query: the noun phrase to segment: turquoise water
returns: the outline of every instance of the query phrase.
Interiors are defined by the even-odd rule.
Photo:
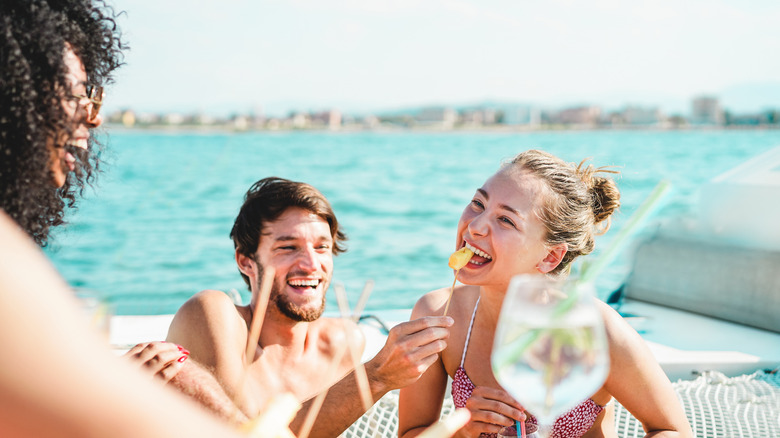
[[[171,314],[191,295],[202,289],[238,290],[247,301],[249,294],[235,267],[229,231],[247,188],[259,178],[274,175],[307,182],[319,188],[330,200],[349,237],[347,253],[336,257],[334,278],[345,285],[353,305],[367,279],[377,282],[366,309],[409,308],[426,291],[451,284],[452,276],[446,259],[453,248],[457,219],[478,186],[497,169],[500,162],[528,148],[544,149],[574,163],[591,156],[595,165],[616,165],[621,172],[617,182],[623,194],[623,207],[614,219],[611,231],[597,239],[597,252],[606,245],[661,179],[670,180],[674,187],[659,215],[666,218],[675,217],[695,205],[697,189],[703,183],[747,159],[780,144],[780,131],[685,131],[677,132],[605,131],[526,133],[208,133],[108,132],[109,166],[94,192],[90,192],[47,251],[57,268],[71,285],[101,292],[115,307],[116,314]],[[596,282],[602,298],[623,281],[630,267],[630,251],[625,251]],[[329,310],[337,309],[332,292],[328,301]]]

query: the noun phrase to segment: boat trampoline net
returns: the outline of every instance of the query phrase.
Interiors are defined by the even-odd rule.
[[[383,397],[365,414],[357,421],[348,428],[341,436],[345,438],[389,438],[398,436],[398,390],[388,393]],[[443,418],[448,416],[454,411],[454,405],[451,397],[447,396],[444,401],[441,416]]]
[[[729,378],[719,372],[709,371],[690,381],[677,381],[673,386],[683,406],[696,438],[780,438],[780,373],[767,373],[760,371],[753,374]],[[365,414],[341,435],[346,438],[387,438],[396,437],[398,433],[398,391],[393,391],[384,396]],[[646,436],[641,423],[615,400],[615,424],[618,438],[637,438]],[[450,415],[454,409],[450,396],[443,401],[442,418]]]
[[[673,385],[683,406],[696,438],[769,438],[780,437],[780,374],[760,371],[753,374],[729,378],[719,372],[708,371],[691,381],[678,381]],[[615,419],[618,436],[624,438],[644,437],[645,433],[641,424],[625,408],[615,401]]]

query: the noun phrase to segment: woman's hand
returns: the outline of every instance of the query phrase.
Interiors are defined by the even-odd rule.
[[[470,411],[471,419],[467,425],[459,432],[459,436],[468,437],[477,437],[482,433],[497,433],[502,427],[514,425],[516,421],[525,421],[526,416],[521,405],[517,402],[506,392],[500,389],[477,386],[466,403],[466,408]]]
[[[135,362],[152,375],[160,377],[167,383],[180,371],[190,352],[179,345],[162,341],[137,344],[123,355]]]

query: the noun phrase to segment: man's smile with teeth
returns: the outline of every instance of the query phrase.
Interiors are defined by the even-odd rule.
[[[477,248],[464,241],[464,246],[470,250],[476,255],[488,261],[492,260],[492,256]],[[482,265],[486,262],[478,262],[472,258],[469,263],[476,265]]]
[[[297,280],[292,280],[288,281],[288,285],[295,287],[316,287],[319,285],[320,281],[319,279],[299,279]]]

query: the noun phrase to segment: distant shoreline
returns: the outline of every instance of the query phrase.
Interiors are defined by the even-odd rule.
[[[392,125],[385,125],[373,127],[355,126],[345,126],[335,129],[324,127],[290,128],[269,129],[265,128],[238,128],[228,125],[161,125],[147,125],[128,127],[121,124],[109,123],[104,126],[112,132],[152,132],[175,133],[181,132],[208,133],[288,133],[292,132],[331,133],[368,133],[372,132],[383,133],[405,132],[418,133],[521,133],[544,132],[563,132],[620,131],[634,132],[643,131],[657,132],[664,131],[759,131],[763,130],[770,131],[780,130],[780,125],[776,124],[758,125],[696,125],[674,126],[624,126],[549,125],[533,126],[522,125],[514,126],[505,125],[475,126],[463,126],[447,127],[430,125],[409,127]]]

